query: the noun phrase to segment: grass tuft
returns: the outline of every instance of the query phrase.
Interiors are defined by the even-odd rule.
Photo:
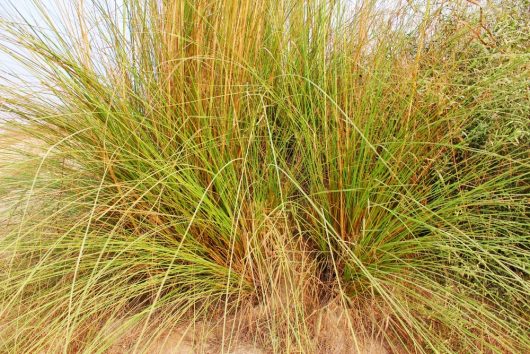
[[[203,342],[195,350],[202,352],[231,352],[245,343],[275,353],[335,353],[380,351],[395,352],[523,353],[529,351],[529,209],[530,176],[529,29],[527,1],[503,1],[481,6],[472,1],[385,2],[364,1],[353,4],[341,0],[179,1],[140,0],[68,2],[54,11],[39,0],[32,0],[34,19],[20,14],[14,5],[0,21],[0,48],[31,76],[2,72],[0,90],[2,119],[0,167],[0,352],[53,352],[75,353],[154,352],[176,332]]]

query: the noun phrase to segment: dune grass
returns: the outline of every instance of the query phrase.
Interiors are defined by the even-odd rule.
[[[196,334],[199,326],[216,329],[216,352],[228,352],[242,341],[274,353],[358,353],[375,339],[391,352],[521,353],[529,350],[529,180],[529,32],[524,1],[479,8],[469,2],[385,4],[367,0],[354,6],[340,0],[236,0],[172,1],[142,0],[70,2],[72,11],[56,17],[37,0],[32,0],[46,30],[15,14],[1,19],[0,46],[33,76],[26,82],[9,83],[10,77],[4,72],[0,106],[6,117],[2,126],[0,266],[0,351],[18,353],[48,352],[97,353],[112,351],[132,332],[135,339],[122,352],[152,352],[152,345],[177,328]]]

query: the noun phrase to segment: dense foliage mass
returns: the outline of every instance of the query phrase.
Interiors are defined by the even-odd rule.
[[[142,0],[69,2],[72,6],[56,13],[37,0],[33,0],[39,25],[13,12],[0,20],[0,46],[31,74],[29,79],[2,74],[0,107],[4,115],[0,161],[0,352],[112,352],[118,345],[126,352],[152,352],[152,345],[176,328],[217,328],[217,352],[245,341],[271,352],[337,353],[360,352],[374,339],[390,352],[524,353],[530,350],[529,266],[530,256],[529,188],[530,178],[529,29],[528,1],[503,1],[482,6],[470,2],[431,1],[390,5],[369,0],[352,5],[340,0]]]

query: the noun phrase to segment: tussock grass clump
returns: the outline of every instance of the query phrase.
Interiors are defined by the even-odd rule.
[[[7,117],[2,127],[1,183],[2,227],[0,234],[0,347],[2,352],[154,352],[153,346],[177,329],[200,336],[199,327],[213,329],[212,351],[229,351],[242,342],[273,352],[362,352],[374,342],[391,352],[526,352],[530,347],[528,322],[529,252],[528,60],[528,23],[524,5],[503,3],[482,8],[467,2],[386,4],[368,1],[352,5],[340,0],[180,1],[135,0],[74,2],[57,16],[37,0],[33,1],[43,29],[15,14],[1,19],[1,47],[32,74],[30,81],[11,83],[4,74],[0,106]]]

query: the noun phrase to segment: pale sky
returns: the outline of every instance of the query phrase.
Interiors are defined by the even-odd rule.
[[[31,0],[0,0],[0,21],[13,20],[21,20],[21,16],[41,31],[46,31],[50,28],[38,9],[35,5],[37,1],[42,7],[50,15],[51,19],[59,17],[61,9],[65,4],[71,3],[76,0],[39,0],[35,1]],[[9,72],[28,78],[32,76],[19,64],[8,55],[0,50],[0,71],[4,73]],[[5,34],[0,27],[0,43],[6,45],[4,38]],[[16,46],[8,45],[19,50]],[[55,23],[62,23],[56,20]]]

